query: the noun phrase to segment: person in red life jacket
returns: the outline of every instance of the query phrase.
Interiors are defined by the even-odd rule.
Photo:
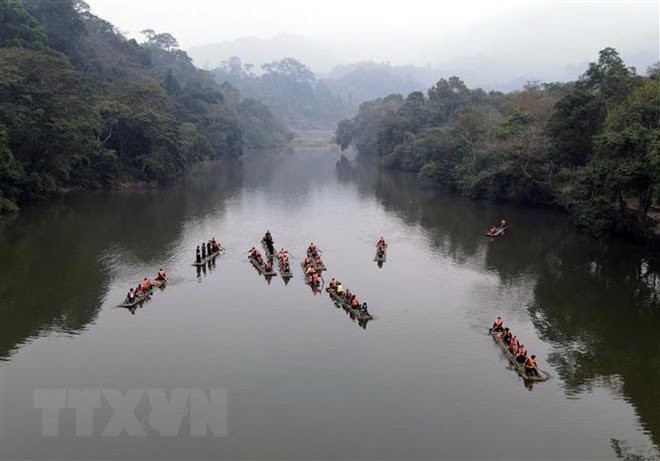
[[[492,327],[491,330],[491,331],[495,332],[499,332],[503,330],[503,320],[498,316],[494,322]]]
[[[527,359],[527,350],[524,345],[521,344],[519,348],[518,349],[516,357],[516,361],[520,363],[524,363]]]
[[[353,308],[358,308],[360,307],[360,303],[356,295],[352,295],[350,301],[350,306]]]
[[[516,336],[514,335],[513,335],[508,344],[508,348],[510,352],[514,353],[513,350],[515,348],[516,352],[519,345],[519,343]]]
[[[525,371],[528,376],[539,376],[538,369],[537,370],[536,355],[532,355],[526,359],[525,364]]]
[[[161,281],[165,281],[166,279],[166,274],[163,268],[160,268],[157,274],[156,280]]]

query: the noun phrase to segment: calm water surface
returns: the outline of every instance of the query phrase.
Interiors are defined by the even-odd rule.
[[[602,459],[658,456],[660,442],[660,316],[657,281],[638,249],[619,243],[599,244],[575,234],[562,214],[472,201],[419,187],[408,174],[364,171],[352,178],[338,178],[335,172],[336,151],[299,149],[295,152],[249,157],[241,168],[210,167],[178,186],[158,191],[86,195],[27,210],[0,225],[0,312],[1,458],[130,459]],[[59,411],[59,436],[42,436],[42,411],[34,405],[35,391],[69,390],[170,391],[176,388],[226,391],[228,434],[223,437],[192,437],[187,414],[176,436],[159,435],[145,395],[133,412],[146,432],[142,437],[101,435],[112,415],[107,408],[93,411],[91,436],[77,436],[73,409]],[[286,286],[278,276],[269,283],[246,262],[246,252],[268,227],[278,248],[284,246],[299,258],[312,239],[323,251],[329,277],[337,277],[367,302],[375,319],[363,328],[332,304],[326,293],[315,295],[304,283],[296,259],[293,278]],[[527,388],[484,331],[496,315],[501,315],[551,374],[551,380]],[[169,272],[170,284],[136,311],[115,307],[130,286],[162,266]],[[191,264],[195,245],[215,235],[229,250],[210,268],[198,274]],[[504,216],[513,224],[509,234],[492,243],[483,236],[486,227]],[[381,234],[389,240],[388,260],[380,269],[373,260],[376,241]]]

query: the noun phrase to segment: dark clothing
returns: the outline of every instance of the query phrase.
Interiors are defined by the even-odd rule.
[[[534,367],[525,367],[526,374],[529,376],[539,376],[537,369]]]

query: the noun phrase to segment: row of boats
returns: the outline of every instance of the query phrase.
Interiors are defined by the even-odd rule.
[[[248,251],[248,259],[260,274],[264,275],[268,281],[277,274],[274,268],[274,261],[277,257],[277,265],[281,276],[286,284],[293,275],[290,261],[291,255],[284,247],[276,254],[272,236],[268,230],[261,241],[265,257],[254,246]],[[357,296],[353,294],[340,283],[333,278],[326,290],[336,306],[344,308],[351,318],[358,321],[361,326],[366,327],[366,322],[373,319],[372,315],[368,312],[366,303],[360,303]],[[322,250],[312,242],[307,248],[304,260],[300,264],[304,277],[305,283],[310,286],[314,294],[321,292],[325,281],[322,274],[327,268],[321,256]],[[384,261],[387,246],[383,237],[377,243],[376,261]]]

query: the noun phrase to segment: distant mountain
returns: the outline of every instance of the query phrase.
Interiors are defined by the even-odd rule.
[[[251,64],[258,69],[262,64],[290,57],[302,62],[315,71],[327,71],[332,67],[342,63],[341,59],[333,54],[327,46],[321,41],[307,38],[302,36],[285,34],[281,34],[269,39],[253,37],[242,37],[229,41],[189,48],[188,53],[197,66],[206,69],[216,68],[231,57],[239,57],[244,64]]]

